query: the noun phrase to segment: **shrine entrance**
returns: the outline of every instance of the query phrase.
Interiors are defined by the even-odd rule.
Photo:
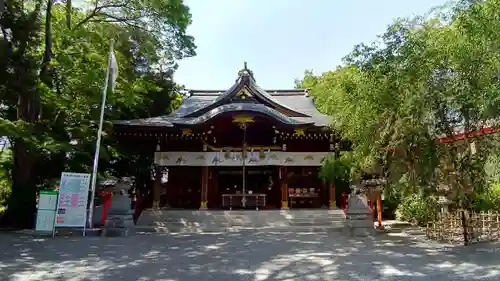
[[[167,180],[154,179],[149,193],[144,192],[151,204],[141,204],[142,208],[158,209],[162,207],[184,209],[267,209],[314,208],[327,207],[335,210],[335,187],[324,183],[318,178],[317,169],[329,157],[343,149],[341,135],[329,127],[332,121],[330,117],[319,112],[306,89],[276,89],[266,91],[257,85],[253,73],[245,64],[234,84],[225,90],[190,90],[185,96],[180,107],[169,115],[133,120],[114,120],[114,132],[126,146],[149,155],[154,152],[154,170],[165,166],[169,171]]]
[[[186,209],[199,209],[201,200],[201,167],[191,167],[187,166],[185,167],[169,167],[168,182],[162,184],[162,198],[161,196],[162,202],[161,206],[167,206],[171,208]]]
[[[240,167],[221,167],[217,169],[217,179],[220,202],[223,209],[276,209],[280,208],[280,199],[281,193],[278,181],[278,168],[273,166],[253,166],[244,168]]]

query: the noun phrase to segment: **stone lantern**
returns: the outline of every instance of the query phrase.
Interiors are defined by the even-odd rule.
[[[135,233],[135,229],[133,219],[133,212],[131,208],[131,200],[128,194],[128,190],[133,186],[133,180],[130,178],[123,178],[116,181],[114,185],[110,185],[105,188],[105,191],[112,193],[111,206],[107,216],[103,233],[104,236],[128,236]]]
[[[351,186],[351,191],[352,191],[349,195],[347,202],[346,219],[346,228],[350,233],[351,235],[358,236],[372,235],[374,230],[372,213],[368,205],[365,189],[363,185],[360,184]]]
[[[438,199],[438,204],[440,205],[441,213],[447,213],[448,211],[449,206],[451,202],[449,199],[444,196],[439,196]]]
[[[370,207],[376,207],[377,213],[377,229],[383,229],[382,220],[382,211],[383,213],[382,198],[383,187],[387,182],[387,180],[382,178],[373,178],[367,179],[362,181],[362,185],[364,186],[364,190],[367,196],[370,200]],[[373,202],[377,202],[375,206],[373,206]]]
[[[437,190],[440,195],[438,196],[438,200],[437,202],[440,206],[441,213],[447,213],[448,211],[449,205],[453,202],[447,198],[454,195],[451,189],[448,185],[442,184],[440,184],[437,189]]]

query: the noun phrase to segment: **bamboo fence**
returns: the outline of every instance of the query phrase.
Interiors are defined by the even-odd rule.
[[[428,224],[426,228],[426,237],[429,239],[436,240],[440,242],[455,244],[458,243],[468,244],[486,241],[492,241],[497,240],[500,236],[500,213],[494,212],[475,212],[460,210],[458,210],[453,212],[441,213],[435,221]]]

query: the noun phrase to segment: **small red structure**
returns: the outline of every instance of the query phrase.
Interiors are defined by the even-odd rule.
[[[105,192],[103,191],[99,193],[103,201],[103,209],[101,219],[101,224],[104,225],[105,225],[106,220],[108,211],[111,207],[112,197],[112,193],[110,192]]]
[[[489,134],[500,132],[500,128],[490,127],[482,127],[476,130],[472,130],[468,132],[462,132],[458,133],[451,137],[442,137],[438,139],[438,142],[443,143],[448,143],[457,141],[462,140],[466,138],[472,137],[476,137]]]

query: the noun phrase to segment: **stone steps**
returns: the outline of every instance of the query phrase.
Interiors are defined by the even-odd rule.
[[[345,224],[345,217],[342,211],[337,209],[331,210],[319,209],[321,210],[292,210],[282,211],[278,210],[248,211],[237,210],[233,211],[196,211],[170,210],[146,210],[142,213],[137,222],[138,231],[155,232],[223,232],[247,229],[273,231],[313,231],[342,228]]]
[[[135,228],[138,233],[205,233],[233,232],[249,231],[256,232],[329,232],[336,231],[341,232],[344,227],[343,223],[342,225],[327,225],[303,226],[261,227],[237,227],[215,228],[200,228],[192,227],[180,228],[158,227],[147,227],[139,226]]]

